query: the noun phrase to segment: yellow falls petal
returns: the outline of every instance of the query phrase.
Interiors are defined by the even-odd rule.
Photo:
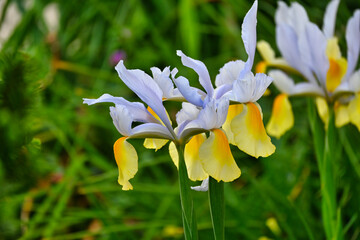
[[[264,127],[262,120],[262,116],[261,111],[257,105],[253,103],[247,103],[244,107],[243,111],[238,115],[234,117],[231,123],[231,129],[234,135],[235,142],[239,149],[252,156],[258,158],[259,156],[266,157],[272,154],[275,150],[275,146],[271,143],[271,139],[267,134]]]
[[[220,129],[215,129],[210,132],[210,136],[204,141],[200,147],[199,152],[199,156],[205,170],[209,175],[218,181],[230,182],[241,176],[241,172],[236,163],[232,155],[228,141],[226,136],[224,132]]]
[[[230,144],[236,145],[235,141],[234,140],[234,136],[231,129],[231,123],[234,117],[238,115],[242,112],[244,104],[237,104],[235,105],[230,105],[228,109],[228,112],[226,120],[223,125],[222,127],[226,134],[229,142],[230,142]]]
[[[119,170],[118,183],[123,186],[121,190],[132,190],[133,188],[129,181],[129,179],[133,178],[136,173],[138,170],[138,157],[135,149],[131,144],[126,141],[126,137],[122,137],[117,140],[114,144],[113,149],[114,147],[114,153],[116,162]]]
[[[184,154],[184,158],[189,178],[193,181],[202,180],[207,179],[208,175],[204,170],[201,162],[199,156],[199,150],[200,146],[206,139],[206,135],[204,134],[199,134],[194,136],[190,139],[190,141],[185,145]],[[175,145],[172,141],[169,146],[169,153],[172,160],[177,168],[178,168],[178,164],[179,158],[177,150]]]
[[[274,51],[271,47],[269,43],[263,40],[259,40],[257,44],[257,49],[259,52],[262,58],[267,62],[272,62],[275,58],[275,53]]]
[[[207,178],[208,174],[204,171],[202,163],[200,160],[199,155],[199,151],[200,147],[202,144],[206,139],[206,135],[204,134],[200,134],[193,136],[190,140],[185,146],[184,153],[184,157],[188,173],[189,178],[193,181],[203,180]]]
[[[287,131],[293,127],[294,123],[294,118],[292,110],[291,104],[286,94],[281,94],[276,97],[274,101],[272,110],[272,114],[268,123],[266,127],[267,132],[272,136],[279,138]]]
[[[350,117],[348,109],[349,108],[345,105],[341,104],[338,102],[336,102],[334,106],[335,118],[335,123],[336,127],[341,127],[349,123],[350,121]]]
[[[329,59],[329,67],[326,78],[326,87],[329,92],[333,92],[340,84],[342,79],[346,73],[347,67],[347,63],[346,59],[341,57],[341,52],[339,47],[337,38],[332,38],[328,40],[327,45],[326,52],[327,56]]]
[[[329,111],[327,103],[325,99],[323,98],[318,98],[320,97],[316,98],[316,105],[318,113],[325,126],[325,128],[326,130],[328,125],[329,119]]]
[[[350,122],[355,125],[358,129],[360,132],[360,93],[356,94],[354,99],[351,100],[348,107],[348,111],[350,116]]]
[[[176,167],[178,168],[179,157],[178,154],[176,147],[174,143],[175,142],[171,142],[169,145],[169,153],[172,160]]]
[[[156,151],[162,148],[168,141],[169,140],[164,139],[148,138],[145,139],[143,144],[145,148],[150,149],[155,149],[155,151]]]

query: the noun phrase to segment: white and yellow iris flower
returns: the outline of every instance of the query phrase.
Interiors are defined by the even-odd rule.
[[[354,71],[359,58],[360,44],[360,10],[356,10],[346,25],[347,59],[342,56],[337,39],[334,35],[334,30],[339,0],[333,0],[328,5],[325,12],[322,30],[316,25],[310,21],[304,8],[299,4],[295,2],[288,7],[284,2],[280,2],[275,16],[276,26],[276,39],[282,58],[276,58],[274,52],[268,43],[260,41],[257,48],[265,60],[257,67],[258,71],[265,71],[267,67],[279,68],[283,70],[272,70],[268,73],[274,80],[274,84],[282,93],[275,99],[272,116],[266,128],[269,134],[278,138],[293,126],[294,122],[289,96],[310,95],[317,97],[316,103],[319,114],[326,126],[328,119],[328,104],[331,103],[334,107],[337,128],[350,122],[356,125],[360,129],[359,114],[360,116],[360,106],[357,101],[360,90],[360,70]],[[301,74],[307,82],[294,83],[296,82],[284,72]]]
[[[175,78],[173,73],[174,82],[187,101],[201,108],[212,99],[229,98],[232,104],[229,107],[226,120],[222,126],[222,128],[226,134],[228,143],[236,145],[239,149],[252,156],[257,157],[261,156],[265,157],[271,155],[275,150],[275,146],[271,143],[271,139],[266,133],[262,120],[262,115],[261,108],[256,102],[264,93],[267,88],[272,81],[271,78],[262,73],[254,75],[251,70],[253,64],[256,45],[256,25],[257,1],[255,1],[252,7],[246,15],[242,27],[242,37],[248,57],[246,62],[239,60],[226,63],[221,69],[215,80],[216,89],[213,88],[207,68],[201,61],[193,59],[187,56],[180,51],[177,52],[185,66],[192,68],[199,76],[199,80],[206,92],[189,86],[189,82],[186,78],[182,77]],[[215,138],[218,135],[214,134]]]

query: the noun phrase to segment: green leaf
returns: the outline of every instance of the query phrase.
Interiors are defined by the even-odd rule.
[[[224,214],[224,182],[220,181],[221,182],[218,182],[214,179],[211,177],[209,177],[209,199],[211,216],[214,234],[216,240],[221,240],[225,239],[224,228],[225,215]]]

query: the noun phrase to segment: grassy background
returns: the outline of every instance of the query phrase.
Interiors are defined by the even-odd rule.
[[[180,202],[178,194],[177,171],[169,158],[167,148],[155,152],[142,148],[142,140],[130,140],[136,147],[139,157],[139,171],[133,181],[134,191],[123,192],[117,182],[117,170],[111,146],[120,136],[112,124],[107,104],[92,106],[82,105],[82,98],[97,98],[104,92],[133,101],[139,100],[119,79],[110,60],[113,53],[120,50],[126,53],[125,65],[129,68],[139,68],[148,72],[153,65],[162,68],[166,66],[176,67],[196,85],[197,78],[194,72],[182,66],[175,52],[180,49],[189,56],[200,59],[206,64],[213,79],[226,61],[237,59],[247,60],[241,37],[241,22],[253,2],[241,0],[205,1],[180,0],[66,1],[52,1],[36,0],[30,5],[25,1],[4,1],[0,24],[4,27],[4,19],[11,5],[15,4],[21,15],[21,20],[11,35],[3,44],[0,59],[0,239],[182,239]],[[307,99],[291,99],[296,117],[295,127],[280,140],[272,139],[278,150],[271,157],[255,159],[234,148],[233,154],[243,174],[236,182],[225,184],[226,213],[226,235],[227,239],[308,239],[325,239],[321,221],[320,186],[312,140],[306,115]],[[342,208],[346,239],[358,239],[360,232],[360,185],[359,149],[360,135],[354,126],[347,126],[339,130],[339,138],[347,147],[339,148],[336,166],[339,204]],[[258,23],[257,30],[258,38],[268,41],[275,49],[274,16],[277,1],[259,0]],[[201,239],[213,239],[206,193],[193,192]],[[340,2],[336,30],[344,55],[347,51],[344,37],[346,23],[355,8],[360,8],[359,2],[349,0]],[[326,2],[305,0],[300,3],[307,9],[310,19],[321,26]],[[44,20],[44,10],[55,2],[59,11],[59,29],[53,33]],[[278,91],[271,86],[272,94],[260,100],[266,123],[269,118],[272,101]],[[180,105],[167,103],[172,118]],[[256,61],[261,59],[256,53]]]

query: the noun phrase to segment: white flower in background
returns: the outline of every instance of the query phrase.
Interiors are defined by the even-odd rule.
[[[360,10],[356,10],[348,22],[346,28],[347,59],[342,56],[334,30],[339,0],[333,0],[328,5],[325,12],[324,21],[322,30],[316,25],[310,21],[304,8],[299,4],[295,2],[288,7],[284,2],[280,2],[275,16],[277,45],[283,58],[276,58],[274,53],[269,44],[263,41],[258,43],[258,48],[265,61],[259,64],[258,69],[264,71],[267,66],[283,69],[288,72],[301,74],[306,81],[297,83],[282,70],[272,70],[268,73],[274,80],[274,84],[282,93],[275,99],[272,116],[267,126],[268,134],[279,137],[292,127],[294,122],[291,106],[288,96],[305,95],[313,95],[317,97],[316,101],[319,113],[326,126],[328,119],[328,103],[334,104],[334,108],[336,116],[336,126],[341,126],[351,121],[360,129],[360,105],[357,94],[360,90],[359,70],[355,71],[360,49]]]

